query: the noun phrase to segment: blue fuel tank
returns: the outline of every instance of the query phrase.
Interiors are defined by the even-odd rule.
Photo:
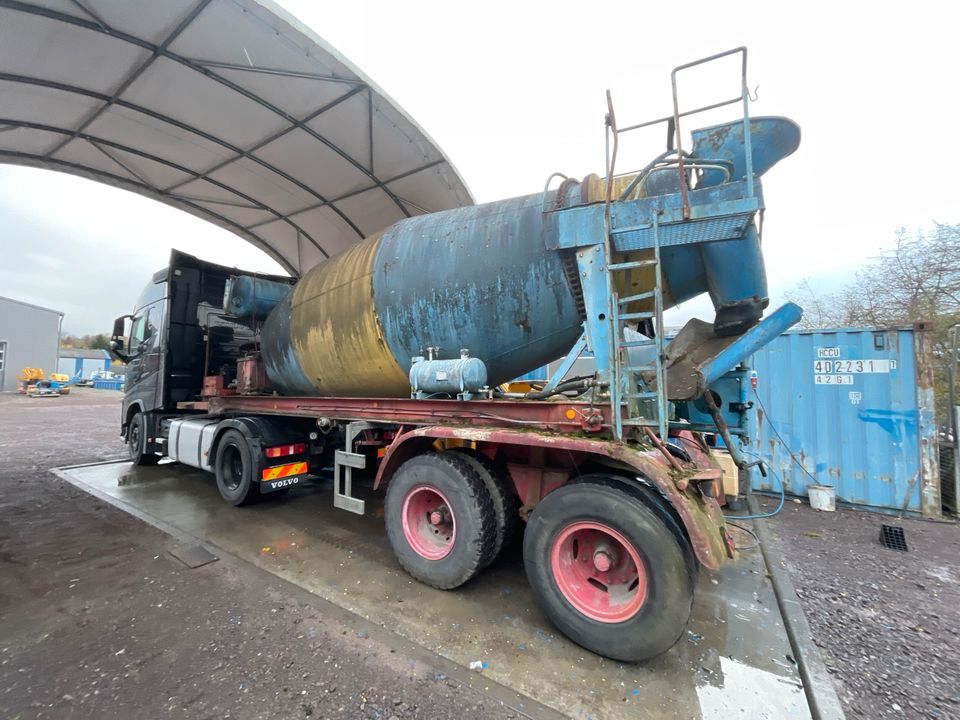
[[[462,347],[484,362],[490,386],[505,382],[565,354],[582,334],[582,302],[575,258],[549,234],[560,232],[545,211],[600,201],[602,181],[593,175],[582,183],[567,181],[559,190],[405,219],[310,270],[268,316],[262,331],[262,354],[270,380],[285,395],[404,397],[410,393],[409,369],[413,358],[425,355],[427,348],[439,348],[436,359],[456,359]],[[704,292],[711,293],[719,325],[746,329],[760,318],[768,300],[762,256],[755,233],[706,254],[700,244],[666,248],[662,258],[666,307]],[[764,158],[763,171],[797,147],[800,133],[795,124],[783,118],[754,118],[752,122],[754,156]],[[730,151],[735,166],[744,146],[732,124],[695,132],[694,156]],[[651,290],[653,272],[635,275],[630,291]],[[722,134],[719,150],[713,143]],[[660,193],[652,183],[649,193]]]

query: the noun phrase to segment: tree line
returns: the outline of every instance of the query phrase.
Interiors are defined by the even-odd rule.
[[[60,340],[60,347],[64,349],[98,349],[109,350],[110,337],[105,334],[101,333],[99,334],[76,335],[66,334],[62,334]]]
[[[960,224],[936,223],[930,228],[913,231],[898,230],[892,247],[866,263],[847,286],[836,293],[818,294],[807,280],[801,283],[789,297],[804,308],[804,317],[799,326],[804,329],[855,327],[896,327],[921,322],[929,323],[937,367],[936,383],[938,414],[946,416],[949,366],[956,361],[953,343],[954,327],[960,324]]]

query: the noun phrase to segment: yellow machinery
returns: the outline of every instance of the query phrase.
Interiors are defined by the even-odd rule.
[[[45,380],[43,369],[26,367],[21,370],[17,380],[17,388],[19,393],[31,396],[54,396],[70,394],[70,379],[68,375],[56,373],[51,373]]]

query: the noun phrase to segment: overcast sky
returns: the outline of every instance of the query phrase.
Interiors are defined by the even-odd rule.
[[[827,289],[834,288],[891,241],[897,228],[960,222],[960,205],[955,180],[960,153],[955,130],[960,102],[954,70],[958,13],[950,3],[643,3],[406,3],[384,2],[318,3],[307,0],[284,0],[280,3],[356,64],[408,112],[446,152],[480,202],[539,191],[554,170],[577,178],[603,169],[604,89],[611,88],[620,124],[666,115],[670,104],[669,71],[675,65],[744,43],[750,50],[750,84],[759,88],[751,114],[786,115],[802,125],[801,149],[765,176],[766,218],[764,248],[774,305],[804,277]],[[108,332],[115,316],[128,312],[151,272],[165,265],[171,245],[209,259],[250,269],[276,271],[276,265],[252,246],[201,220],[142,197],[58,173],[0,165],[0,294],[62,310],[66,333]],[[736,69],[723,76],[692,76],[680,95],[690,104],[738,93]],[[638,139],[632,156],[638,166],[661,149],[661,131]],[[709,303],[693,300],[671,318],[675,322],[693,314],[713,319]]]

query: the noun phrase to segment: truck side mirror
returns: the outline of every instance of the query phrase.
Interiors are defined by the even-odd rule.
[[[125,344],[124,339],[126,334],[125,329],[126,321],[132,318],[131,314],[115,318],[111,339],[109,343],[109,350],[110,354],[125,364],[130,360],[130,356],[125,353]]]
[[[131,318],[131,315],[125,315],[115,319],[112,334],[112,339],[116,341],[122,339],[125,335],[125,326],[126,320]]]

